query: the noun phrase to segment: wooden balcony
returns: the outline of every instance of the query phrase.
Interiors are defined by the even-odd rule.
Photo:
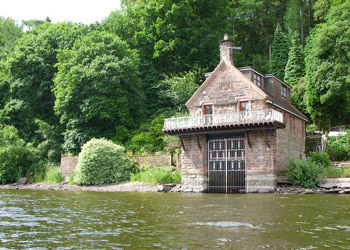
[[[199,116],[194,116],[180,117],[165,119],[163,130],[166,133],[171,135],[215,133],[253,130],[270,129],[280,128],[284,127],[283,120],[283,114],[280,112],[273,109],[262,109],[264,110],[259,110],[218,114]]]

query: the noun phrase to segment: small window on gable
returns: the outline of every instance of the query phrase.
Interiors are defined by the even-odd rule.
[[[254,84],[258,86],[259,87],[261,87],[261,76],[257,74],[254,73]]]
[[[286,86],[282,85],[281,86],[281,96],[285,98],[287,98],[287,90]]]

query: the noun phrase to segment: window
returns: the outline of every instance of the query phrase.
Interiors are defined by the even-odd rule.
[[[287,98],[287,88],[285,86],[281,85],[281,96],[285,98]]]
[[[256,74],[254,74],[254,84],[255,84],[259,87],[261,87],[261,76]]]
[[[206,115],[212,115],[213,113],[213,105],[204,105],[203,108],[203,114]]]
[[[240,107],[239,105],[240,111],[244,111],[243,112],[248,110],[249,108],[249,102],[247,101],[244,101],[240,102]]]

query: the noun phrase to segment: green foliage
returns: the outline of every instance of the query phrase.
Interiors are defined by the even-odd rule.
[[[116,126],[124,126],[129,129],[135,127],[142,116],[142,111],[143,107],[142,103],[143,97],[140,85],[140,80],[138,76],[138,58],[134,51],[130,50],[125,42],[123,42],[118,36],[105,32],[93,31],[76,42],[71,50],[63,50],[59,53],[58,72],[55,79],[54,93],[56,98],[55,105],[56,114],[60,116],[60,121],[66,128],[64,133],[65,139],[64,150],[70,152],[75,152],[79,151],[82,144],[94,137],[100,137],[113,138]]]
[[[164,123],[164,115],[161,115],[153,119],[150,125],[146,125],[140,128],[140,132],[135,135],[131,138],[131,145],[126,148],[129,150],[147,152],[155,152],[162,151],[166,145],[165,139],[165,135],[162,130]]]
[[[306,101],[307,109],[313,120],[320,128],[326,129],[333,125],[350,123],[350,59],[350,32],[349,28],[350,24],[350,2],[346,1],[343,3],[335,5],[329,10],[326,18],[326,22],[317,26],[313,31],[309,38],[306,49],[306,81],[305,85],[306,91]]]
[[[350,169],[348,168],[334,168],[330,167],[326,169],[325,169],[322,174],[324,178],[349,178],[350,176]]]
[[[286,65],[288,60],[289,46],[289,42],[287,36],[283,33],[281,28],[279,24],[277,24],[276,29],[274,34],[274,38],[272,43],[271,64],[271,73],[273,74],[278,78],[283,80],[284,78]]]
[[[6,56],[6,51],[14,46],[16,40],[22,36],[22,27],[18,26],[13,19],[9,18],[0,17],[0,60],[5,54]]]
[[[292,90],[292,97],[291,95],[293,105],[294,105],[301,110],[305,110],[304,103],[304,82],[303,78],[305,74],[305,70],[304,57],[303,53],[302,48],[298,40],[297,34],[295,33],[292,38],[291,45],[288,56],[288,60],[285,68],[285,72],[284,81],[291,86]]]
[[[302,46],[305,44],[305,37],[308,36],[311,29],[314,25],[313,10],[313,2],[308,0],[288,0],[287,3],[287,7],[286,12],[284,18],[284,24],[286,31],[292,34],[296,33],[299,38],[300,38]]]
[[[324,169],[330,166],[331,165],[331,161],[330,161],[328,153],[323,152],[319,153],[314,152],[310,152],[309,157],[308,155],[308,160],[315,163],[317,165],[323,168]]]
[[[54,96],[52,92],[53,78],[57,71],[55,65],[57,62],[57,52],[62,49],[70,48],[79,37],[86,31],[85,28],[71,23],[63,23],[51,24],[45,21],[45,23],[24,33],[22,37],[16,41],[16,44],[4,60],[2,64],[0,78],[0,88],[6,91],[2,100],[3,105],[0,109],[0,122],[10,125],[14,125],[18,130],[21,137],[27,141],[31,141],[37,143],[36,131],[39,127],[35,123],[35,119],[39,119],[54,126],[58,124],[58,118],[55,116],[53,107],[54,103]]]
[[[69,178],[68,183],[71,185],[75,184],[74,179],[74,175],[70,175]]]
[[[74,182],[80,185],[100,185],[108,183],[116,183],[128,180],[131,172],[132,163],[124,152],[124,148],[105,139],[92,139],[82,146],[82,150],[79,156],[78,164],[76,168]]]
[[[148,0],[150,1],[137,0],[131,4],[127,4],[121,11],[117,11],[111,14],[102,24],[104,28],[119,35],[124,39],[129,41],[131,47],[138,49],[142,59],[149,61],[154,65],[158,72],[165,73],[178,73],[198,68],[214,67],[218,62],[217,43],[230,25],[226,18],[229,15],[228,0],[218,1],[214,1],[199,0],[195,2],[188,1],[160,0]]]
[[[332,137],[328,137],[326,148],[327,151],[333,161],[338,161],[349,160],[350,158],[350,131],[347,131],[347,135],[345,136]]]
[[[293,182],[293,185],[300,185],[307,188],[312,188],[319,184],[320,180],[320,175],[322,172],[322,167],[318,166],[318,165],[311,161],[307,161],[296,159],[289,159],[288,161],[287,176],[289,180]]]
[[[39,150],[40,158],[42,159],[46,159],[50,162],[55,163],[59,163],[61,158],[61,154],[63,153],[62,147],[63,139],[62,135],[58,132],[60,132],[60,128],[59,126],[55,127],[45,122],[38,119],[34,122],[37,124],[39,128],[37,132],[41,135],[42,139],[37,148]]]
[[[186,72],[178,75],[166,76],[165,79],[160,82],[161,95],[170,100],[172,104],[176,107],[177,111],[183,111],[188,109],[185,104],[190,98],[198,88],[203,80],[203,70],[195,70],[190,72]]]
[[[62,181],[63,181],[63,177],[60,170],[60,166],[54,165],[50,165],[46,167],[45,178],[44,176],[44,181],[48,183],[58,183]]]
[[[0,183],[4,184],[9,182],[13,182],[25,175],[30,167],[37,162],[37,152],[30,144],[26,144],[23,139],[19,138],[18,131],[12,126],[4,126],[0,125]]]
[[[140,181],[146,183],[153,183],[151,184],[157,183],[166,184],[175,183],[173,184],[181,183],[181,174],[177,172],[175,168],[173,167],[163,167],[165,168],[151,167],[143,166],[138,169],[137,173],[133,174],[132,172],[130,179],[132,181]]]

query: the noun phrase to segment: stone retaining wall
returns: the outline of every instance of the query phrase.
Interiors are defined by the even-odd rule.
[[[182,182],[181,191],[183,192],[187,192],[200,193],[207,192],[207,188],[208,178],[206,173],[202,173],[198,174],[183,174],[182,177]]]
[[[171,166],[175,159],[173,161],[173,158],[171,154],[163,154],[155,153],[157,154],[152,154],[134,155],[128,154],[129,158],[135,161],[136,161],[139,166],[145,166],[164,167]]]
[[[78,156],[67,155],[63,155],[61,158],[60,169],[61,169],[61,173],[64,177],[65,179],[69,177],[69,176],[74,174],[75,168],[78,162]]]

